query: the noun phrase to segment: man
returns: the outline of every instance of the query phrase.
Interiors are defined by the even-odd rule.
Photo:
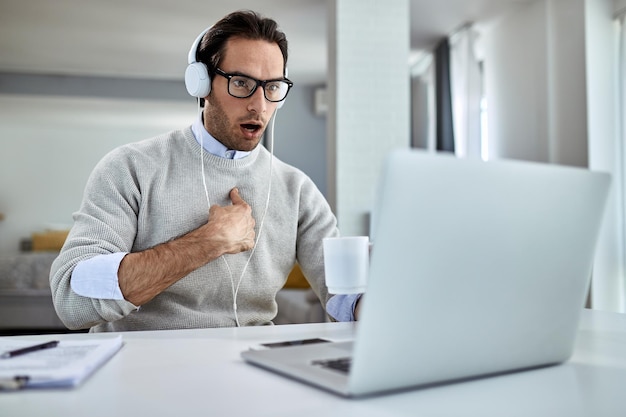
[[[296,260],[324,306],[330,297],[324,282],[322,238],[338,235],[336,220],[323,196],[308,177],[300,171],[276,159],[259,143],[272,116],[292,85],[286,78],[287,40],[274,21],[248,11],[231,13],[216,24],[202,37],[195,59],[207,66],[211,88],[205,97],[201,117],[190,127],[115,149],[100,161],[89,178],[80,209],[74,215],[74,225],[62,250],[52,267],[50,278],[55,309],[69,329],[89,328],[93,331],[113,331],[209,327],[270,324],[276,313],[275,298]],[[335,310],[353,310],[354,298],[338,297],[333,304]]]

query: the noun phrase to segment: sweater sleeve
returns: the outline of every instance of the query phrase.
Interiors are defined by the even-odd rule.
[[[297,249],[296,256],[303,273],[318,297],[323,306],[326,306],[329,298],[328,290],[325,283],[323,252],[322,242],[325,237],[338,237],[337,221],[327,201],[311,180],[309,178],[304,184],[301,191],[300,200]]]
[[[123,252],[130,252],[136,232],[138,207],[140,199],[139,188],[132,174],[132,169],[118,149],[104,157],[97,165],[88,179],[80,209],[74,215],[74,224],[60,253],[51,268],[50,281],[54,306],[59,317],[69,329],[85,329],[104,322],[114,321],[124,317],[137,309],[133,304],[123,299],[116,300],[91,297],[80,295],[73,290],[71,284],[72,275],[77,264],[100,255],[106,255]]]

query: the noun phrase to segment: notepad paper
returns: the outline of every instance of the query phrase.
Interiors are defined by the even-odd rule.
[[[61,340],[57,347],[38,351],[19,356],[6,359],[0,359],[0,381],[12,381],[18,378],[26,380],[24,387],[70,387],[77,386],[119,351],[122,345],[122,335],[110,338],[100,338],[76,340]],[[10,351],[31,345],[38,342],[15,338],[0,338],[0,352]]]

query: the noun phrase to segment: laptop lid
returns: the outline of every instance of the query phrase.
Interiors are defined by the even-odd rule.
[[[490,161],[470,160],[412,150],[397,150],[388,155],[381,175],[373,223],[373,245],[368,288],[363,300],[354,346],[351,369],[341,393],[345,395],[362,395],[558,363],[568,359],[573,349],[580,313],[583,307],[591,274],[595,246],[610,182],[609,175],[576,168],[515,161]],[[275,360],[286,360],[292,353],[296,359],[300,348],[307,351],[304,362],[313,363],[311,352],[331,349],[333,343],[306,347],[282,348]],[[280,372],[289,374],[295,367],[283,365]],[[313,383],[322,386],[319,375]]]

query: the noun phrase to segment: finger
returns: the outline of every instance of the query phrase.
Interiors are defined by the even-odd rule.
[[[240,197],[239,192],[237,188],[233,188],[230,193],[229,195],[233,204],[234,205],[241,204],[245,204],[245,201]]]

